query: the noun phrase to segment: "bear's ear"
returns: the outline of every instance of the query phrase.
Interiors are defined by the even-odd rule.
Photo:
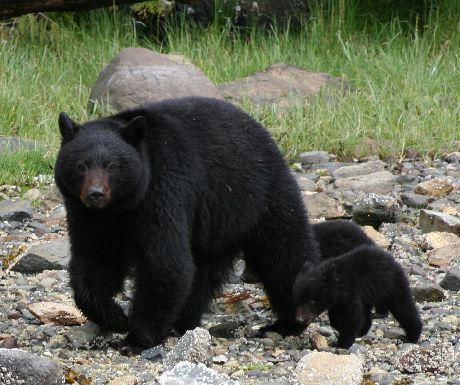
[[[137,116],[130,121],[127,125],[122,128],[121,133],[123,139],[130,144],[136,147],[144,138],[147,124],[144,116]]]
[[[69,141],[72,140],[76,133],[77,133],[81,126],[70,118],[65,112],[60,112],[58,121],[62,139],[64,143]]]

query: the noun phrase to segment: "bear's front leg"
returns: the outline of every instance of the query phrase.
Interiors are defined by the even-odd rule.
[[[191,291],[195,272],[195,268],[189,246],[186,242],[176,241],[172,237],[167,240],[156,242],[156,247],[141,262],[136,271],[136,282],[135,293],[129,318],[129,333],[125,340],[124,354],[130,354],[137,353],[146,348],[160,344],[172,329],[175,322],[179,317],[182,308]]]
[[[114,301],[113,296],[121,290],[125,273],[122,267],[115,264],[99,264],[89,258],[84,258],[77,253],[72,256],[69,268],[70,278],[70,283],[73,290],[74,300],[77,306],[89,320],[94,322],[104,329],[115,332],[124,332],[128,331],[128,319],[119,305]]]
[[[363,316],[364,312],[362,304],[359,302],[351,302],[346,304],[342,304],[329,309],[328,313],[331,325],[333,327],[339,332],[339,335],[337,343],[337,348],[347,349],[351,347],[355,341],[363,327]]]

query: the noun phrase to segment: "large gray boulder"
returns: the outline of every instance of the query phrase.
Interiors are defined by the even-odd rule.
[[[95,103],[110,105],[119,111],[139,105],[146,102],[188,96],[200,96],[220,98],[219,92],[215,86],[203,73],[200,69],[179,55],[163,55],[144,48],[126,48],[113,58],[109,64],[103,69],[91,90],[88,107],[92,109]]]
[[[324,73],[318,72],[287,64],[273,64],[264,70],[238,80],[220,84],[217,86],[224,98],[237,104],[241,104],[248,99],[255,106],[262,106],[269,107],[276,104],[279,108],[285,108],[296,105],[303,105],[317,97],[321,93],[327,97],[330,90],[334,92],[350,91],[351,87],[350,83],[341,78],[334,77]]]
[[[62,370],[58,364],[48,358],[39,356],[19,349],[6,349],[0,348],[0,384],[16,384],[39,385],[55,385],[63,383],[63,374]]]

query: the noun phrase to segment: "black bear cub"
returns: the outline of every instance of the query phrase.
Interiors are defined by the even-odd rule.
[[[416,306],[414,302],[406,275],[401,266],[396,262],[391,254],[374,246],[361,246],[339,257],[327,260],[316,266],[306,262],[296,279],[293,290],[294,302],[297,306],[297,320],[307,323],[327,309],[331,326],[339,332],[338,347],[347,349],[353,344],[356,338],[367,334],[371,326],[371,308],[379,304],[387,306],[389,310],[405,331],[407,340],[414,343],[418,341],[423,326]]]
[[[318,262],[318,253],[297,184],[275,143],[265,128],[244,112],[227,102],[208,98],[189,97],[148,104],[110,116],[81,124],[74,122],[64,112],[58,117],[62,141],[55,168],[55,180],[64,197],[71,243],[70,280],[76,304],[89,319],[112,331],[129,332],[122,347],[128,353],[161,343],[172,329],[182,333],[197,326],[215,292],[225,280],[236,256],[242,250],[247,264],[262,281],[278,321],[265,329],[277,331],[284,335],[300,333],[305,326],[296,322],[295,307],[292,301],[292,288],[295,278],[305,261]],[[135,270],[135,294],[127,317],[113,298],[121,290],[127,271]]]

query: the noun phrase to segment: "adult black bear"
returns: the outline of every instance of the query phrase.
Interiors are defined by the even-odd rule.
[[[396,262],[391,254],[374,246],[361,246],[339,257],[326,260],[315,266],[307,261],[297,277],[293,288],[294,302],[298,307],[298,319],[307,323],[327,309],[330,323],[339,333],[337,346],[343,348],[349,348],[354,342],[357,337],[367,334],[371,325],[371,308],[378,304],[385,304],[406,333],[406,338],[411,342],[417,342],[421,333],[422,325],[416,306],[414,302],[406,275],[401,266]]]
[[[300,333],[304,326],[295,321],[295,307],[292,301],[292,288],[295,278],[305,261],[318,262],[318,252],[296,182],[275,143],[265,129],[248,115],[227,102],[207,98],[191,97],[148,104],[108,117],[81,124],[74,123],[64,112],[59,117],[62,145],[58,155],[55,171],[56,182],[65,199],[71,244],[70,278],[76,304],[89,319],[110,330],[129,333],[125,340],[125,347],[138,349],[160,343],[173,327],[181,333],[197,326],[214,293],[224,281],[236,255],[243,250],[247,265],[259,275],[279,320],[266,329],[277,331],[284,335]],[[121,290],[124,278],[131,267],[135,268],[135,293],[128,318],[112,297]]]

